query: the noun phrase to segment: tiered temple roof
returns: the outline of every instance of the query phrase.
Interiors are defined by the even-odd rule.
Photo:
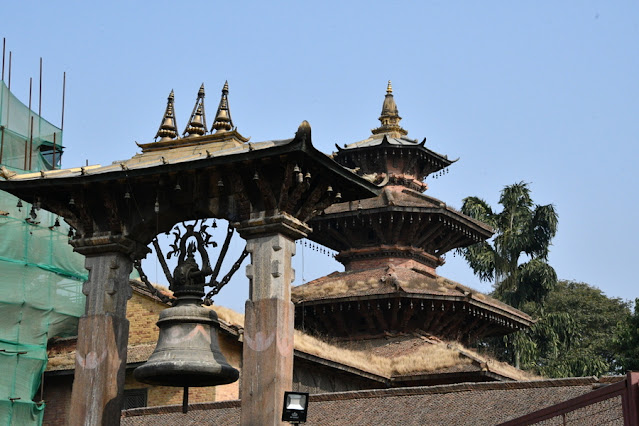
[[[336,259],[345,265],[345,272],[332,274],[294,288],[292,294],[296,309],[296,326],[310,331],[341,338],[373,337],[387,333],[423,331],[445,338],[467,342],[481,337],[502,335],[530,326],[533,319],[520,311],[462,285],[438,276],[436,268],[444,263],[444,255],[451,250],[468,246],[490,238],[493,232],[490,226],[465,215],[439,200],[424,194],[428,187],[424,181],[428,176],[445,174],[455,161],[426,147],[425,139],[420,142],[407,137],[408,132],[400,126],[400,118],[389,81],[380,119],[381,124],[367,139],[340,147],[333,157],[337,162],[385,188],[376,198],[334,204],[311,221],[314,231],[309,238],[338,252]]]

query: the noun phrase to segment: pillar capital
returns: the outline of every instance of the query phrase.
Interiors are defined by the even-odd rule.
[[[140,259],[145,257],[151,250],[147,247],[132,239],[122,235],[115,235],[109,232],[102,233],[86,238],[78,238],[70,240],[70,244],[73,246],[75,251],[85,256],[93,256],[108,253],[119,253],[134,259]]]
[[[264,212],[252,213],[249,219],[234,223],[234,225],[241,237],[247,240],[269,235],[281,234],[293,240],[304,238],[313,230],[306,223],[285,212],[279,212],[272,215],[268,215]]]

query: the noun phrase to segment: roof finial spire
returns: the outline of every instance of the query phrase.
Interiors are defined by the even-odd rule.
[[[218,133],[229,131],[233,128],[233,123],[231,118],[230,111],[228,104],[228,81],[226,81],[223,87],[220,102],[216,114],[215,120],[213,125],[211,131],[215,130],[217,134]]]
[[[160,142],[166,141],[174,139],[178,137],[177,126],[175,118],[174,109],[174,92],[172,89],[167,100],[167,106],[160,126],[155,138],[161,137]]]
[[[196,101],[193,110],[186,128],[182,136],[188,135],[187,137],[201,136],[205,134],[207,129],[206,122],[204,103],[205,92],[204,89],[204,84],[202,84],[198,92]]]
[[[381,115],[379,119],[382,125],[371,132],[375,135],[380,134],[387,134],[391,137],[395,137],[396,138],[407,135],[408,132],[399,125],[401,118],[398,113],[398,110],[392,92],[392,85],[390,79],[387,86],[386,95],[383,104]]]

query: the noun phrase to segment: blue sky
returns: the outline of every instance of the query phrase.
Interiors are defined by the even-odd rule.
[[[465,195],[480,196],[496,207],[500,189],[518,181],[530,182],[534,201],[540,204],[554,203],[559,214],[559,230],[549,258],[561,278],[583,281],[601,288],[607,295],[627,299],[638,297],[633,239],[639,236],[637,191],[639,148],[639,2],[619,1],[453,2],[432,1],[412,2],[189,2],[13,2],[3,5],[0,33],[13,53],[12,92],[27,102],[30,76],[37,86],[39,57],[44,61],[43,115],[59,125],[61,108],[62,73],[67,71],[64,166],[105,163],[130,157],[138,151],[135,142],[150,142],[157,131],[170,89],[175,89],[178,125],[185,126],[201,82],[206,84],[208,114],[213,114],[224,81],[229,80],[232,117],[240,132],[254,141],[292,137],[302,119],[311,122],[314,145],[328,154],[338,145],[364,139],[377,124],[387,81],[391,78],[404,129],[415,139],[427,138],[427,147],[459,160],[442,179],[430,180],[428,194],[459,208]],[[450,255],[439,273],[487,293],[491,284],[479,282],[460,258]],[[304,249],[304,276],[307,280],[339,269],[339,264]],[[247,285],[241,270],[230,286],[222,291],[218,302],[242,311]],[[297,283],[301,282],[301,254],[296,255]],[[151,259],[144,264],[152,278],[157,264]]]

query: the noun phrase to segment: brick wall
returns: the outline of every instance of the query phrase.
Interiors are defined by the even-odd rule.
[[[128,301],[127,308],[127,318],[130,323],[129,330],[129,345],[133,345],[143,343],[153,343],[157,341],[159,330],[156,324],[159,317],[160,312],[168,306],[160,302],[134,292],[132,298]]]
[[[45,378],[43,397],[46,403],[43,420],[43,424],[54,426],[64,426],[68,424],[67,419],[70,406],[73,375],[66,375],[62,376],[52,376]]]
[[[152,344],[157,342],[159,329],[156,325],[160,312],[168,306],[159,301],[135,291],[127,306],[127,318],[130,322],[129,333],[129,346],[137,345]],[[70,402],[73,378],[72,374],[68,375],[55,375],[47,374],[44,389],[44,398],[46,405],[44,416],[44,425],[67,425],[68,413]],[[183,396],[183,389],[178,387],[153,386],[138,382],[133,378],[133,369],[127,369],[125,383],[125,389],[148,389],[147,400],[147,406],[155,406],[181,404]],[[198,403],[238,399],[239,395],[239,381],[228,385],[215,387],[189,388],[189,403]],[[219,336],[220,349],[230,365],[240,370],[242,348],[240,343],[233,337],[221,332]],[[75,341],[56,344],[57,351],[51,351],[61,357],[66,353],[71,366],[75,355]]]

